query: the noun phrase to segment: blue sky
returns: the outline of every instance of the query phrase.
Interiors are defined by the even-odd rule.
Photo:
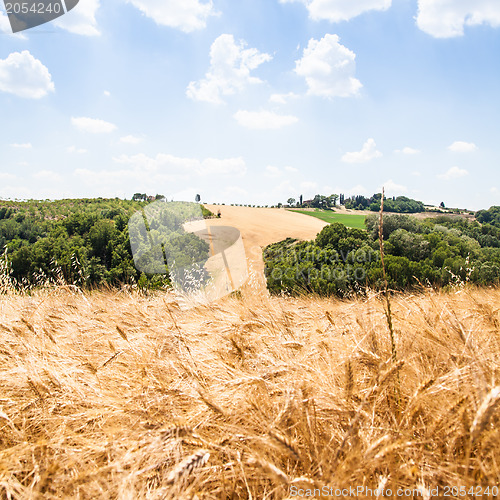
[[[134,192],[160,193],[177,200],[192,200],[198,192],[205,202],[272,204],[292,198],[336,193],[370,195],[384,187],[390,195],[406,195],[429,203],[478,209],[500,204],[500,2],[494,0],[235,0],[82,0],[71,12],[55,21],[13,36],[3,10],[0,15],[0,198],[131,197]]]

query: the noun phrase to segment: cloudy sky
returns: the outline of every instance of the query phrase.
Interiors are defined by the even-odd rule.
[[[205,202],[273,204],[302,194],[306,199],[318,193],[373,194],[384,185],[389,194],[410,196],[431,204],[443,201],[448,205],[477,209],[500,203],[500,1],[494,0],[186,0],[81,0],[77,7],[61,19],[13,36],[4,9],[0,13],[0,198],[131,197],[134,192],[161,193],[170,198],[192,200],[197,192]]]

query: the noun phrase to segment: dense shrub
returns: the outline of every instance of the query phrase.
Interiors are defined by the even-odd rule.
[[[498,284],[500,279],[500,231],[494,226],[447,218],[429,219],[422,222],[408,215],[386,215],[383,224],[385,262],[388,282],[391,289],[406,290],[425,284],[436,286],[446,286],[450,284],[468,282],[486,285]],[[304,242],[289,239],[269,246],[264,250],[265,268],[268,289],[273,293],[289,293],[312,292],[322,295],[347,296],[364,291],[368,287],[380,290],[384,285],[379,249],[379,218],[374,215],[366,218],[367,231],[348,228],[336,222],[322,229],[314,241]]]
[[[425,207],[422,202],[403,196],[388,198],[384,198],[384,212],[409,213],[417,213],[425,211]],[[380,211],[382,193],[378,193],[369,198],[367,198],[361,195],[346,198],[344,202],[345,207],[349,209],[362,210],[370,210],[376,212]]]
[[[91,200],[87,199],[19,202],[0,201],[0,252],[6,251],[11,270],[11,276],[15,281],[33,285],[48,280],[61,280],[82,286],[92,286],[104,284],[112,286],[141,281],[141,287],[156,288],[169,282],[168,276],[161,276],[151,273],[141,278],[141,274],[135,267],[129,239],[128,224],[130,217],[140,209],[146,206],[148,202],[98,198]],[[208,250],[201,240],[198,245],[186,245],[186,241],[173,240],[167,249],[182,264],[180,254],[189,246],[191,252],[202,254]],[[176,229],[181,225],[177,221],[168,219],[169,214],[165,213],[160,223]],[[202,212],[205,217],[214,215],[202,206]]]

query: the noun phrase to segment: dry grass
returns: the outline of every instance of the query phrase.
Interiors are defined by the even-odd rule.
[[[68,288],[37,292],[32,296],[0,295],[0,498],[159,499],[287,498],[295,488],[402,487],[428,489],[438,485],[497,486],[500,473],[500,361],[500,289],[463,289],[455,293],[427,292],[419,296],[400,296],[390,300],[398,361],[393,361],[382,297],[347,302],[312,298],[273,298],[244,292],[242,298],[227,298],[211,306],[183,311],[165,295],[145,297],[134,293],[93,292],[85,295]],[[400,391],[396,402],[394,387],[399,377]]]

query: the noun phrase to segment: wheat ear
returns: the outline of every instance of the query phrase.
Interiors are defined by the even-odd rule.
[[[191,455],[181,462],[171,471],[166,480],[166,484],[172,484],[176,482],[180,479],[189,475],[195,470],[205,465],[209,461],[210,453],[206,450],[200,449],[195,453]]]

